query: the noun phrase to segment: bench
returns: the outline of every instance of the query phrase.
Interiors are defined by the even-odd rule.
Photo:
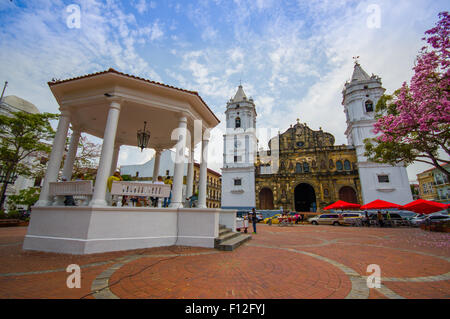
[[[64,196],[72,196],[77,201],[80,206],[85,206],[89,203],[92,198],[93,192],[93,184],[92,180],[80,181],[75,181],[53,182],[49,183],[49,192],[50,196],[55,196],[56,200],[55,205],[64,205]]]
[[[128,196],[161,198],[165,198],[170,196],[171,186],[167,184],[157,184],[140,182],[120,181],[113,181],[110,194],[113,196]]]

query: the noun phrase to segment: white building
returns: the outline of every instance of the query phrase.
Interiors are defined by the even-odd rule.
[[[10,116],[12,112],[18,112],[20,111],[28,113],[35,114],[40,113],[39,109],[33,104],[19,97],[12,95],[6,96],[0,101],[0,114]],[[7,201],[8,203],[8,196],[13,195],[17,195],[21,190],[36,186],[39,187],[41,181],[32,177],[23,176],[19,175],[14,183],[9,185],[6,191],[5,208],[8,208]],[[40,160],[40,154],[33,154],[24,159],[25,164],[33,165]]]
[[[234,97],[227,103],[226,116],[226,133],[224,136],[224,153],[222,173],[222,209],[250,209],[255,207],[255,170],[254,161],[257,149],[256,128],[256,115],[255,105],[252,98],[247,98],[244,92],[242,85],[240,85]]]
[[[405,204],[412,201],[412,197],[406,169],[402,164],[394,166],[370,162],[364,155],[365,151],[364,140],[368,138],[372,138],[376,136],[373,132],[373,126],[376,121],[375,116],[375,107],[380,97],[384,94],[385,90],[382,86],[380,77],[375,75],[369,76],[362,68],[359,63],[356,63],[354,69],[351,81],[346,83],[343,92],[343,100],[344,110],[347,120],[347,129],[345,133],[349,144],[355,147],[358,160],[358,168],[362,191],[363,202],[366,203],[379,199],[400,204]]]

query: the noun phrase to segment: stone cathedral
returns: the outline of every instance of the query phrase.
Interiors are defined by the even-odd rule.
[[[335,136],[320,129],[316,131],[308,127],[307,123],[300,123],[299,119],[285,131],[272,138],[269,143],[269,150],[259,152],[255,133],[256,125],[256,109],[252,98],[248,99],[240,85],[235,96],[227,104],[227,132],[224,136],[224,167],[222,171],[222,208],[249,210],[253,207],[260,210],[281,209],[302,212],[315,212],[340,199],[349,202],[363,204],[379,199],[401,204],[409,203],[412,199],[406,168],[402,165],[393,166],[370,162],[364,156],[364,139],[374,137],[373,131],[375,105],[385,90],[381,85],[381,79],[376,75],[369,76],[356,61],[351,81],[345,83],[342,102],[347,121],[347,128],[345,132],[349,145],[335,145]]]

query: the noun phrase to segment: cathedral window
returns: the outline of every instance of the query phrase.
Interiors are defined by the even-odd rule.
[[[329,167],[330,169],[334,168],[334,164],[333,160],[330,159],[329,162]]]
[[[347,160],[345,160],[344,163],[344,169],[347,170],[351,170],[351,165],[349,161]]]
[[[303,171],[306,173],[308,173],[310,169],[309,166],[310,165],[306,162],[304,162],[303,165]]]
[[[365,106],[366,112],[372,112],[374,111],[373,102],[369,100],[365,102]]]
[[[338,160],[336,163],[336,168],[338,171],[342,171],[343,170],[343,166],[342,161]]]
[[[234,185],[237,186],[241,186],[242,184],[242,180],[240,179],[234,179]]]
[[[240,128],[241,126],[241,120],[238,116],[235,121],[235,128]]]
[[[302,173],[302,165],[300,163],[296,163],[296,168],[295,172],[298,173]]]

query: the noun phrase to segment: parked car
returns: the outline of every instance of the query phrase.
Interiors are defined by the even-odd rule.
[[[316,216],[315,216],[308,219],[309,222],[314,225],[339,225],[343,224],[344,220],[344,218],[338,214],[324,214]]]
[[[424,220],[427,216],[427,215],[416,214],[418,215],[414,217],[409,220],[411,225],[413,226],[417,226],[418,227]]]
[[[360,213],[351,212],[348,212],[340,214],[343,219],[342,222],[339,223],[345,225],[350,225],[355,223],[355,220],[362,219],[363,217],[364,216]]]
[[[430,224],[442,222],[450,221],[450,216],[448,215],[441,214],[439,215],[430,215],[424,218],[422,222],[420,224],[424,223],[425,224]]]
[[[266,218],[263,221],[263,223],[267,224],[269,221],[270,219],[272,223],[273,224],[278,224],[279,222],[278,216],[279,217],[282,215],[280,214],[276,214],[276,215]]]

